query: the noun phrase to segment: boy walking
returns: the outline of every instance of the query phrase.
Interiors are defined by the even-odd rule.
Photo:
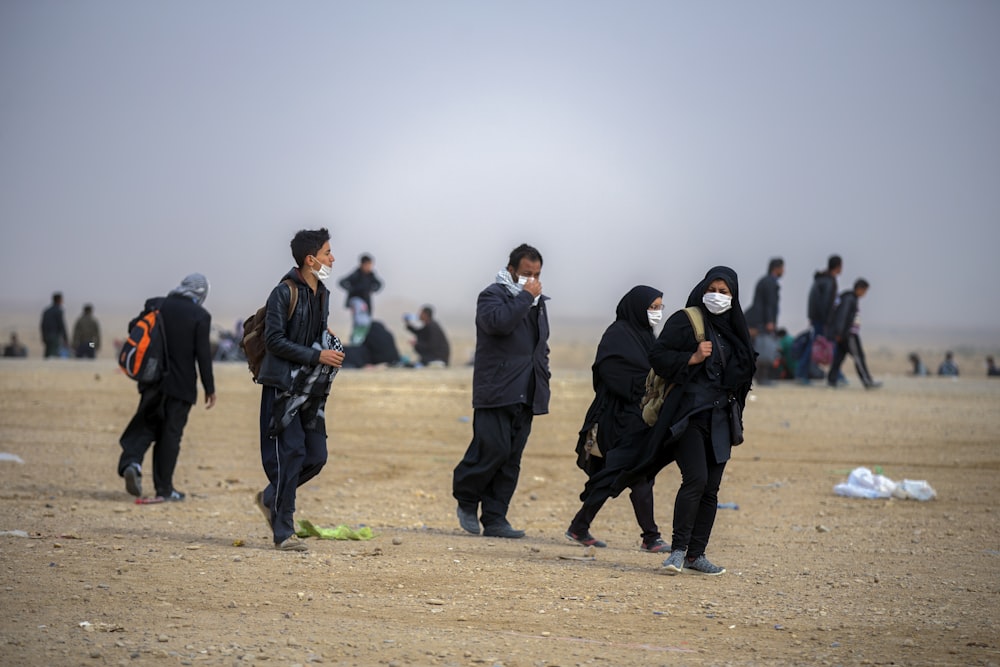
[[[322,282],[329,277],[334,258],[330,246],[328,229],[300,230],[290,244],[295,265],[272,291],[267,301],[264,334],[266,350],[257,380],[262,386],[260,413],[261,462],[270,484],[254,497],[270,528],[276,549],[287,551],[307,551],[307,547],[295,534],[293,519],[297,488],[317,475],[327,461],[327,439],[324,410],[331,383],[344,358],[341,343],[327,328],[330,292]]]
[[[861,381],[866,389],[874,389],[882,386],[882,383],[874,380],[868,368],[860,337],[860,315],[859,300],[864,297],[869,288],[869,283],[864,278],[859,278],[855,282],[852,290],[843,292],[834,313],[830,332],[837,344],[836,349],[828,375],[828,386],[836,388],[841,372],[841,366],[847,354],[853,357],[856,370]]]

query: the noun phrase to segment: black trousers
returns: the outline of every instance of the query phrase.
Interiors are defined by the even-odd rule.
[[[654,518],[653,501],[653,480],[646,480],[630,487],[630,498],[637,521],[642,531],[641,536],[644,543],[650,543],[661,537],[659,530]],[[605,501],[590,506],[584,504],[572,520],[569,531],[577,535],[583,535],[587,533],[592,523]]]
[[[320,472],[327,460],[327,435],[325,429],[325,420],[319,420],[323,430],[304,430],[301,415],[297,415],[285,429],[275,437],[268,437],[268,431],[274,402],[280,391],[276,387],[263,386],[260,413],[260,437],[262,465],[269,482],[263,493],[263,502],[271,511],[274,543],[280,543],[295,533],[294,518],[297,488],[310,480]]]
[[[718,493],[726,463],[715,463],[711,440],[710,421],[696,415],[676,444],[675,458],[682,476],[682,481],[675,500],[671,549],[686,549],[688,558],[695,558],[705,553],[717,513]]]
[[[855,368],[863,385],[867,387],[872,385],[874,381],[868,369],[864,352],[860,339],[857,334],[851,333],[843,344],[837,344],[828,376],[828,384],[836,385],[841,372],[841,367],[848,353],[854,360]]]
[[[533,416],[530,406],[522,404],[493,408],[478,408],[474,410],[473,425],[473,438],[463,458],[453,471],[453,495],[464,510],[474,512],[482,505],[480,520],[484,526],[492,525],[506,520],[507,511],[518,482],[521,458],[530,432]]]
[[[191,407],[190,403],[163,394],[158,387],[150,387],[142,391],[136,412],[120,438],[120,444],[123,450],[118,464],[118,474],[122,475],[126,467],[133,463],[141,465],[147,449],[153,444],[152,467],[156,495],[165,497],[174,490],[172,479],[179,454],[181,440]]]

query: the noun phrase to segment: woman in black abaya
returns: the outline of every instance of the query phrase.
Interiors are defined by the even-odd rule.
[[[592,368],[595,397],[587,412],[577,445],[578,464],[590,477],[604,469],[607,458],[626,438],[644,435],[649,429],[642,420],[639,404],[644,392],[646,378],[650,368],[648,353],[654,342],[653,327],[662,316],[662,292],[651,287],[642,285],[632,288],[620,301],[616,310],[616,320],[606,330],[599,344]],[[630,498],[641,531],[641,549],[654,553],[669,551],[669,546],[661,538],[653,513],[653,479],[642,479],[631,486]],[[603,504],[603,500],[593,503],[585,503],[574,518],[566,533],[567,538],[588,546],[605,547],[606,543],[593,537],[589,531],[592,522]]]
[[[755,368],[755,357],[739,299],[738,277],[731,268],[719,266],[711,269],[691,293],[686,306],[699,306],[705,323],[705,340],[699,343],[687,313],[679,310],[668,319],[649,356],[652,368],[679,392],[671,409],[662,411],[654,432],[667,433],[665,448],[681,470],[682,482],[675,500],[670,556],[662,564],[667,573],[723,574],[726,570],[710,562],[705,555],[717,511],[718,492],[732,446],[742,443],[742,413]]]

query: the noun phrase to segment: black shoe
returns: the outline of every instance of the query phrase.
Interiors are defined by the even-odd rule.
[[[476,535],[480,535],[480,525],[475,511],[470,511],[464,510],[461,506],[457,506],[457,515],[461,528],[467,532]]]
[[[496,537],[512,539],[518,539],[525,536],[525,531],[513,528],[507,521],[502,521],[484,527],[483,535],[489,537]]]
[[[139,464],[135,463],[131,463],[126,468],[123,473],[126,489],[129,494],[136,497],[142,497],[141,472]]]
[[[671,545],[667,543],[661,538],[656,538],[655,540],[648,542],[644,540],[641,546],[641,550],[652,553],[656,553],[671,552]]]
[[[173,489],[170,493],[162,496],[165,502],[179,502],[185,500],[186,494],[182,492]]]
[[[565,536],[570,540],[578,543],[584,546],[592,546],[598,548],[606,548],[607,546],[606,542],[600,540],[591,535],[588,530],[585,534],[579,535],[567,529]]]

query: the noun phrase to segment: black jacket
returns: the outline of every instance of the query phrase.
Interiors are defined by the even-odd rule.
[[[349,307],[351,299],[357,297],[362,299],[368,307],[369,313],[372,311],[371,294],[379,291],[383,285],[381,281],[374,272],[366,273],[359,268],[341,279],[338,284],[343,289],[347,292],[345,300],[345,307]]]
[[[418,328],[408,323],[404,326],[417,337],[414,350],[420,357],[420,363],[427,364],[433,361],[442,361],[448,366],[450,354],[450,348],[448,340],[442,328],[435,320],[431,320],[422,327]]]
[[[529,292],[521,291],[515,297],[502,285],[494,283],[483,290],[478,297],[476,319],[477,336],[473,380],[473,408],[492,408],[530,402],[533,414],[547,414],[550,395],[549,347],[547,342],[549,334],[546,303],[547,297],[542,296],[537,306],[532,306],[533,298]]]
[[[832,336],[836,340],[842,340],[846,339],[857,315],[858,309],[858,299],[853,290],[849,290],[841,293],[839,303],[831,319],[829,336]]]
[[[186,296],[172,294],[165,297],[158,297],[147,300],[144,312],[158,308],[163,322],[167,352],[167,372],[160,385],[162,392],[166,395],[191,404],[198,402],[195,362],[206,394],[215,393],[212,359],[209,336],[211,329],[211,316],[207,310]],[[137,318],[129,323],[129,332],[135,324]],[[140,391],[145,390],[144,386],[140,385]]]
[[[808,318],[810,323],[826,326],[829,322],[833,312],[836,297],[837,283],[836,277],[825,271],[816,273],[808,297]]]
[[[780,286],[776,277],[769,273],[760,279],[756,285],[753,304],[745,312],[746,323],[750,328],[763,330],[768,323],[776,324],[778,315]]]
[[[268,296],[264,336],[266,349],[257,382],[286,391],[291,388],[291,373],[293,369],[305,365],[314,365],[319,362],[320,350],[312,347],[327,326],[329,307],[329,291],[320,280],[315,293],[304,281],[298,269],[293,267],[282,279]],[[283,282],[287,277],[298,287],[298,297],[295,309],[290,319],[287,317],[291,294],[289,287]]]

